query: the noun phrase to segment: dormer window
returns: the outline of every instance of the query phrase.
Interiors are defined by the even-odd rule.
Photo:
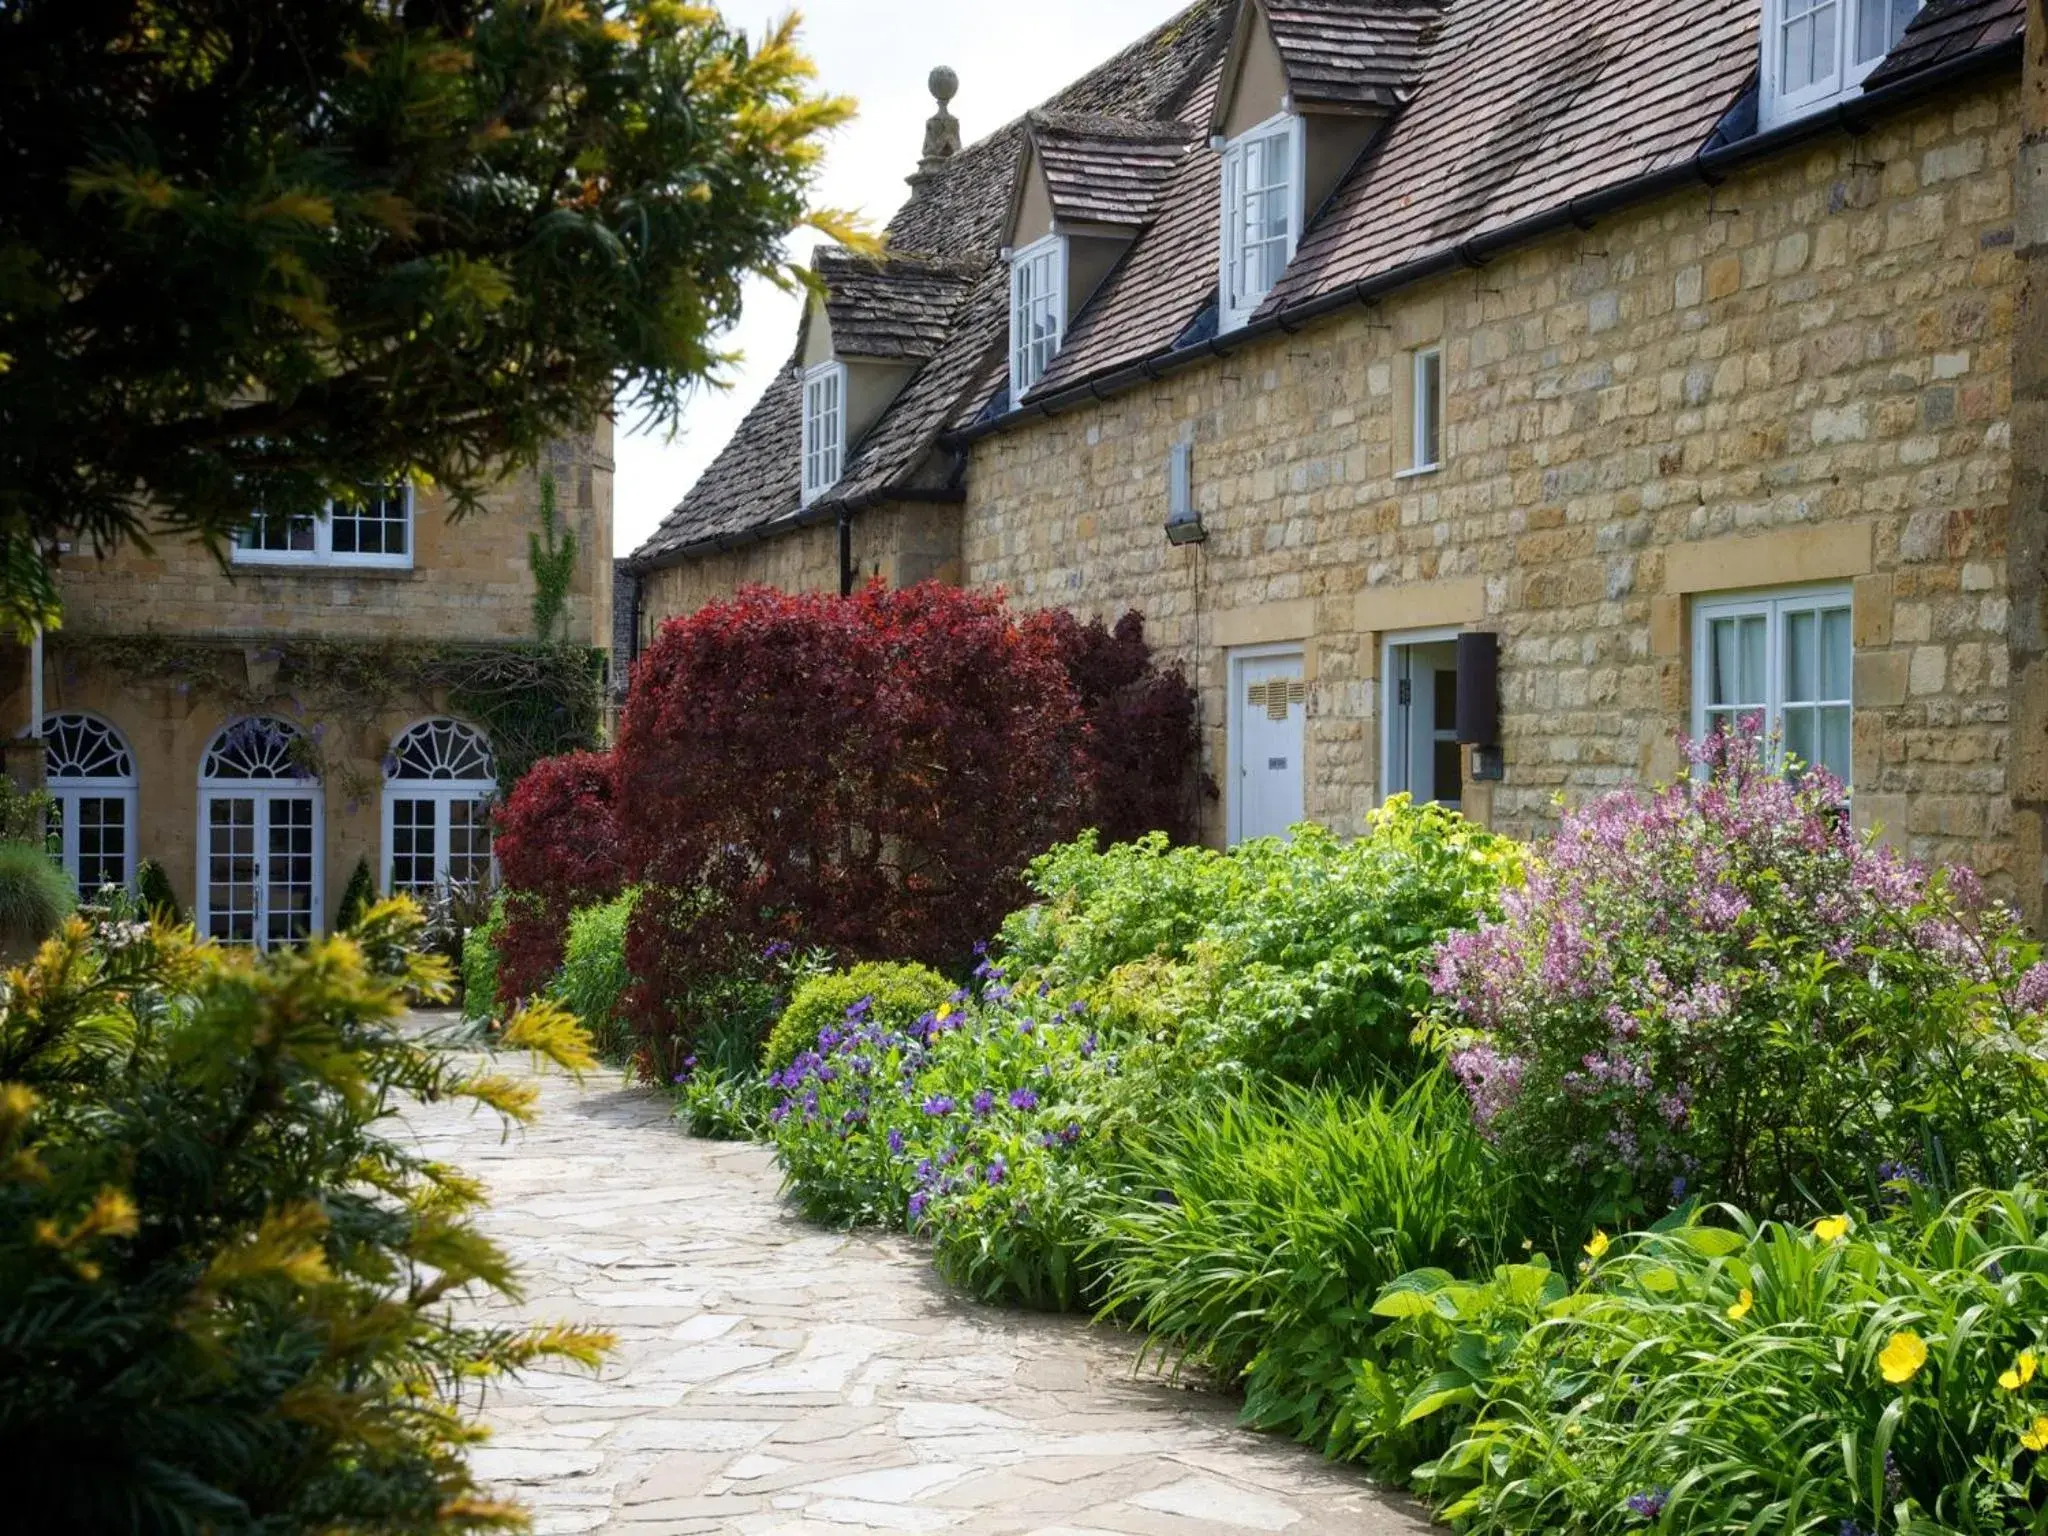
[[[1224,144],[1222,172],[1222,265],[1219,324],[1225,332],[1242,326],[1279,279],[1294,254],[1303,221],[1303,131],[1300,117],[1282,112]]]
[[[1766,129],[1788,123],[1853,94],[1896,45],[1918,11],[1923,0],[1765,0],[1761,123]]]
[[[829,490],[840,478],[844,456],[846,367],[835,361],[811,367],[804,375],[802,426],[802,503],[808,505]]]
[[[1010,259],[1011,371],[1011,398],[1013,403],[1040,381],[1060,345],[1066,312],[1067,258],[1065,238],[1052,234],[1014,252]]]

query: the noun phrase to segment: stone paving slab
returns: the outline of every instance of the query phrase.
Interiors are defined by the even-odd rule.
[[[830,1232],[804,1223],[778,1197],[779,1176],[766,1149],[689,1138],[656,1095],[609,1080],[544,1073],[538,1122],[504,1137],[494,1116],[447,1105],[414,1107],[405,1118],[424,1150],[483,1177],[494,1201],[485,1225],[517,1259],[530,1295],[493,1316],[572,1320],[613,1330],[621,1345],[601,1374],[538,1371],[494,1393],[487,1412],[495,1434],[474,1456],[481,1476],[534,1510],[536,1531],[812,1536],[959,1531],[984,1536],[1213,1536],[1413,1533],[1430,1528],[1415,1508],[1301,1448],[1237,1428],[1229,1402],[1134,1373],[1135,1341],[1085,1321],[981,1307],[947,1290],[915,1241],[895,1234]]]

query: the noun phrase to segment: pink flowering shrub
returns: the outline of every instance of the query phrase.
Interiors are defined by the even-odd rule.
[[[1817,771],[1795,781],[1769,771],[1761,742],[1718,736],[1693,748],[1694,776],[1650,795],[1621,791],[1565,816],[1557,837],[1532,857],[1523,888],[1506,894],[1503,918],[1440,943],[1432,985],[1445,1006],[1442,1037],[1482,1130],[1547,1185],[1550,1209],[1567,1223],[1651,1217],[1693,1195],[1743,1203],[1758,1216],[1894,1198],[1903,1180],[1945,1189],[2010,1183],[2028,1170],[2043,1106],[2043,1018],[2048,976],[2010,909],[1989,900],[1967,870],[1929,873],[1854,832],[1840,808],[1841,786]]]

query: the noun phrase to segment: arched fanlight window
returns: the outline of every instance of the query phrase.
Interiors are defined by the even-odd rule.
[[[199,919],[201,933],[224,942],[265,947],[299,941],[321,929],[324,852],[324,795],[307,740],[295,724],[272,716],[233,721],[215,736],[201,761]]]
[[[485,880],[491,871],[490,807],[496,793],[495,769],[487,738],[478,729],[456,719],[438,718],[420,721],[399,734],[384,761],[384,864],[389,892],[425,897],[451,882],[470,883]]]
[[[107,885],[127,887],[134,877],[138,779],[133,754],[120,734],[107,722],[83,712],[56,712],[43,718],[45,783],[52,802],[50,835],[52,848],[85,897]]]

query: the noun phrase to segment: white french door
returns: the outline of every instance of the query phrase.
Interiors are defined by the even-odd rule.
[[[238,789],[207,790],[202,796],[200,833],[202,840],[201,924],[204,935],[222,942],[267,948],[299,942],[320,931],[322,898],[322,805],[318,790]]]
[[[385,859],[390,894],[409,894],[424,900],[449,883],[473,883],[485,880],[491,872],[491,838],[488,799],[471,791],[423,790],[400,784],[386,790]]]

